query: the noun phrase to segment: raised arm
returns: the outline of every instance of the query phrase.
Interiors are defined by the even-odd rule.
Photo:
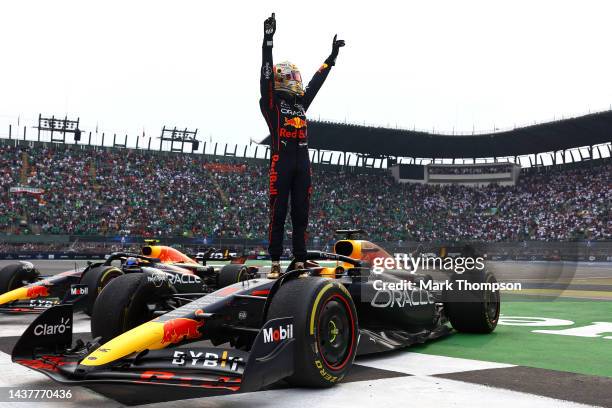
[[[264,21],[264,37],[262,47],[262,61],[260,83],[260,89],[262,101],[268,108],[272,109],[274,86],[273,63],[272,49],[273,47],[273,38],[276,28],[275,14],[273,12],[271,16]]]
[[[334,66],[340,48],[344,46],[345,44],[344,40],[337,40],[337,34],[333,37],[332,52],[322,65],[314,75],[308,84],[304,93],[303,102],[304,109],[307,110],[327,77],[332,66]]]

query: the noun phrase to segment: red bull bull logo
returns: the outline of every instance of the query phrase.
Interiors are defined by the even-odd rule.
[[[38,285],[36,286],[32,286],[27,288],[27,290],[26,294],[27,298],[31,299],[39,297],[48,297],[49,295],[48,287],[42,285]]]
[[[186,339],[194,339],[199,338],[201,334],[198,329],[204,325],[204,321],[198,321],[187,318],[177,318],[165,322],[163,328],[163,333],[162,344],[171,343],[177,343]]]
[[[306,139],[306,134],[307,120],[303,119],[298,116],[296,116],[289,119],[284,117],[284,125],[279,130],[279,137],[283,138],[294,139]],[[284,127],[291,126],[294,130],[289,130]]]
[[[284,118],[284,126],[288,125],[293,127],[297,129],[300,129],[307,126],[307,121],[297,116],[290,119]]]

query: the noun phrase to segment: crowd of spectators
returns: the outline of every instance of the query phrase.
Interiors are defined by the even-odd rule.
[[[127,244],[99,242],[83,242],[77,241],[75,242],[68,242],[20,243],[0,242],[0,254],[5,253],[34,252],[50,252],[81,253],[103,253],[105,254],[118,251],[131,252],[139,252],[142,244]]]
[[[268,223],[267,163],[262,160],[232,159],[173,153],[157,153],[126,149],[84,148],[62,145],[9,146],[0,144],[0,232],[18,234],[121,235],[158,237],[179,236],[186,237],[266,239]],[[363,227],[376,241],[399,241],[465,240],[496,241],[538,240],[563,241],[577,239],[601,240],[612,239],[610,204],[612,197],[611,162],[606,159],[588,166],[543,168],[524,171],[516,186],[483,186],[399,184],[385,171],[367,173],[334,166],[319,166],[313,170],[313,190],[309,227],[310,237],[326,242],[333,236],[334,229],[345,227]],[[44,189],[41,195],[9,192],[15,185]]]

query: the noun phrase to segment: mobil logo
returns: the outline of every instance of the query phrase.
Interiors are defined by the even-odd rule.
[[[279,342],[283,340],[293,338],[293,324],[288,324],[284,326],[275,327],[277,328],[271,327],[263,330],[264,338],[264,343]]]

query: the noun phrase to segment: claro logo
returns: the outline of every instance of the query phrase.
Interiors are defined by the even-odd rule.
[[[264,343],[277,342],[287,339],[293,338],[293,324],[288,324],[288,325],[275,328],[269,328],[263,330],[264,334]]]
[[[59,324],[40,324],[34,327],[34,335],[39,336],[53,335],[57,334],[61,334],[65,333],[67,329],[71,328],[71,318],[64,319],[62,317]]]

